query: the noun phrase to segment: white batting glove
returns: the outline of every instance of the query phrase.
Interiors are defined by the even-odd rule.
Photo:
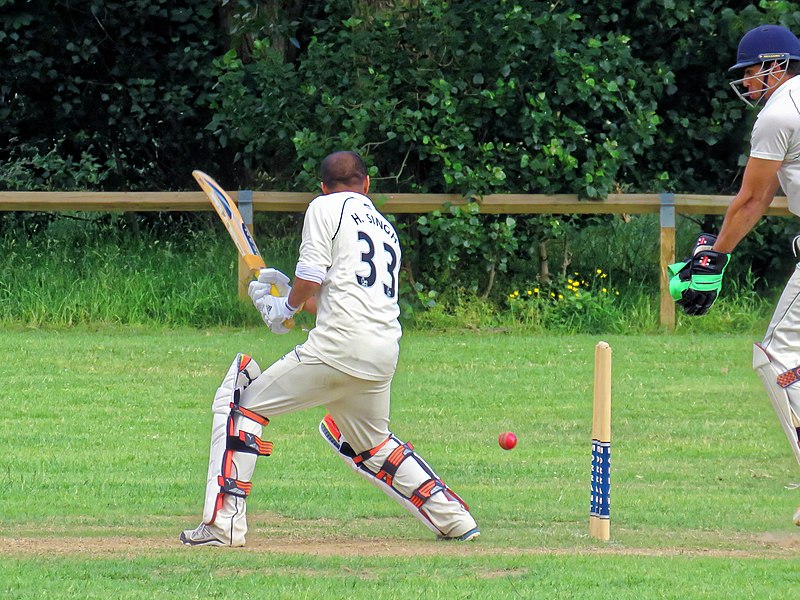
[[[291,290],[289,283],[289,278],[281,272],[275,269],[267,268],[259,271],[259,275],[257,280],[250,283],[248,287],[248,294],[251,298],[254,304],[267,295],[288,296]],[[273,285],[277,294],[272,294]]]
[[[251,281],[248,287],[248,294],[256,308],[260,310],[259,304],[264,297],[271,295],[272,284],[263,283],[256,281]]]
[[[288,303],[288,297],[284,296],[277,297],[270,295],[266,295],[253,303],[259,311],[264,321],[272,332],[276,334],[283,334],[287,333],[291,330],[285,326],[284,322],[293,317],[298,309],[290,307]]]
[[[274,285],[277,290],[277,296],[288,296],[291,290],[289,277],[277,269],[270,268],[260,269],[257,281],[260,283]]]

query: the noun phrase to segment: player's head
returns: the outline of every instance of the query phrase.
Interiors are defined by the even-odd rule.
[[[747,32],[742,38],[738,46],[736,63],[728,71],[743,71],[742,77],[729,83],[741,100],[753,107],[770,96],[772,92],[790,77],[798,72],[797,67],[792,61],[800,61],[800,40],[786,27],[775,25],[762,25]]]
[[[321,178],[323,193],[329,193],[339,191],[354,191],[366,194],[369,186],[369,179],[365,163],[357,153],[350,151],[338,151],[328,155],[322,162],[321,171]]]

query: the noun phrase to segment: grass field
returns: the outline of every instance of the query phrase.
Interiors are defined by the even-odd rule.
[[[393,390],[393,431],[414,446],[471,506],[484,534],[470,544],[437,542],[422,525],[339,462],[315,430],[324,408],[274,419],[263,436],[275,442],[275,453],[258,464],[249,505],[251,528],[246,549],[182,548],[177,533],[199,522],[208,448],[209,407],[213,392],[237,351],[251,352],[264,367],[303,340],[303,332],[272,337],[266,329],[182,330],[112,327],[51,330],[8,328],[0,334],[0,447],[0,597],[5,598],[755,598],[786,598],[797,593],[800,530],[790,523],[800,495],[793,485],[800,473],[758,379],[750,368],[752,335],[555,336],[506,333],[408,333],[402,343],[401,363]],[[600,338],[613,347],[612,541],[604,543],[588,537],[588,523],[593,352]],[[513,429],[521,440],[512,452],[498,448],[497,434]]]

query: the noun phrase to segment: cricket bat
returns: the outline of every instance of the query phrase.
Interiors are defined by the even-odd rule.
[[[244,222],[236,205],[231,198],[213,178],[199,170],[195,170],[191,173],[209,199],[212,205],[225,226],[239,253],[252,276],[256,277],[261,269],[266,268],[266,264],[247,226]],[[283,323],[288,328],[294,328],[294,319],[289,319]],[[274,296],[279,296],[277,288],[273,285],[270,292]]]

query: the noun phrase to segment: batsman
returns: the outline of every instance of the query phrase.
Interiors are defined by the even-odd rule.
[[[740,189],[728,208],[718,235],[700,234],[691,257],[687,261],[670,266],[670,290],[673,297],[688,315],[703,315],[711,308],[719,293],[724,272],[735,247],[763,216],[780,186],[787,197],[788,207],[794,215],[800,215],[800,76],[800,40],[787,28],[775,25],[763,25],[747,32],[739,42],[736,63],[728,70],[737,73],[738,78],[730,84],[740,99],[759,111],[751,133],[751,148]],[[800,264],[798,264],[784,289],[762,342],[753,346],[753,366],[763,383],[796,459],[800,461]],[[800,249],[800,236],[793,239],[792,250],[797,258]],[[800,508],[794,513],[794,523],[800,527]]]
[[[190,546],[244,546],[247,532],[246,503],[257,458],[271,454],[273,444],[262,439],[263,430],[275,416],[323,405],[328,410],[318,429],[337,457],[404,507],[440,538],[470,541],[480,534],[467,505],[450,489],[410,444],[397,438],[389,429],[391,383],[398,361],[401,327],[399,323],[398,292],[401,251],[396,230],[367,197],[370,182],[363,159],[355,152],[343,151],[327,155],[321,166],[322,193],[307,208],[293,286],[286,275],[274,269],[261,269],[257,280],[250,284],[248,293],[270,331],[278,335],[290,332],[286,322],[302,307],[317,317],[307,340],[262,372],[251,356],[237,355],[216,393],[212,405],[211,445],[202,522],[193,530],[182,531],[179,541]]]

